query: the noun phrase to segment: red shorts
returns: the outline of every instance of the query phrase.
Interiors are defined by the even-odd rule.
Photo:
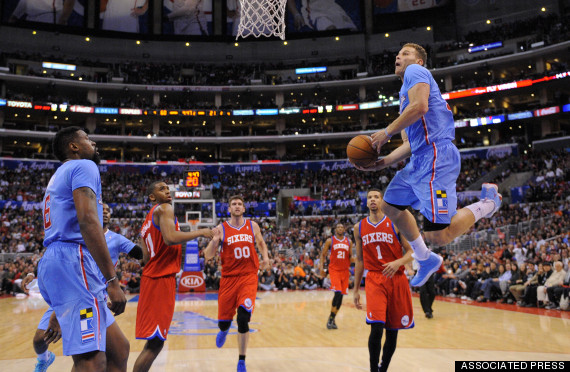
[[[367,305],[366,306],[366,322],[370,324],[379,322],[384,323],[386,329],[404,329],[414,327],[414,321],[411,294],[407,277],[402,273],[398,273],[391,278],[388,278],[378,271],[368,271],[365,283]]]
[[[331,284],[330,290],[337,292],[341,292],[344,296],[348,294],[348,290],[350,274],[349,269],[345,270],[330,270],[329,272],[330,276]]]
[[[237,308],[241,306],[246,310],[252,314],[254,309],[258,283],[258,278],[257,273],[249,273],[244,275],[236,276],[222,277],[220,283],[218,295],[218,320],[227,321],[231,321],[236,313]]]
[[[137,339],[151,339],[155,337],[165,340],[167,336],[173,316],[175,306],[176,288],[176,280],[175,275],[156,278],[141,276],[140,292],[136,317],[136,328],[135,335]]]

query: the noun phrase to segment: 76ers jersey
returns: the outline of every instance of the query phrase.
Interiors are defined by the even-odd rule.
[[[341,241],[333,235],[331,238],[331,253],[330,257],[329,270],[348,270],[350,266],[350,243],[348,237],[344,237]]]
[[[223,234],[221,254],[222,274],[223,277],[232,276],[236,276],[251,273],[257,273],[259,266],[258,256],[255,247],[255,238],[251,221],[244,219],[244,223],[239,227],[235,227],[226,222],[222,223]]]
[[[359,231],[362,242],[364,268],[370,271],[383,271],[384,265],[402,257],[402,247],[392,222],[386,215],[379,223],[373,224],[368,217],[360,221]],[[399,268],[399,272],[403,272],[403,266]]]
[[[181,267],[181,256],[182,248],[181,244],[169,246],[165,243],[160,230],[160,226],[156,225],[153,218],[153,214],[155,210],[160,204],[156,204],[147,215],[141,229],[141,235],[146,245],[149,252],[150,258],[148,262],[145,266],[142,275],[149,277],[156,278],[175,274],[179,272]],[[177,219],[175,225],[176,230],[180,231]]]

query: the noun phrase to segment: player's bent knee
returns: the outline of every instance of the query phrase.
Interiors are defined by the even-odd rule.
[[[251,313],[250,313],[242,307],[240,306],[238,309],[237,316],[238,332],[243,334],[244,333],[248,333],[249,331],[249,322],[251,317]]]
[[[227,331],[229,329],[231,325],[231,321],[219,321],[218,324],[219,329],[223,332]]]
[[[151,338],[153,339],[148,340],[145,346],[148,349],[155,353],[159,353],[162,349],[164,345],[164,341],[158,337]]]

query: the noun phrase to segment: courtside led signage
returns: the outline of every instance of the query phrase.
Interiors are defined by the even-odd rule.
[[[517,120],[521,119],[532,118],[533,116],[533,115],[532,111],[522,111],[524,112],[512,113],[507,115],[507,119],[510,120]]]
[[[486,51],[492,49],[503,47],[503,43],[500,41],[498,42],[490,43],[482,45],[470,47],[468,50],[469,53],[474,53],[482,51]]]
[[[254,110],[233,110],[232,113],[235,116],[241,116],[254,115]]]
[[[58,63],[48,62],[43,62],[42,65],[43,68],[70,71],[76,71],[76,65]]]
[[[295,71],[296,74],[304,74],[327,72],[327,67],[310,67],[308,68],[297,68]]]
[[[117,114],[119,113],[119,109],[117,108],[99,107],[95,107],[95,114],[103,114],[112,115]]]
[[[547,116],[548,115],[556,114],[560,112],[560,110],[559,106],[554,106],[550,107],[536,110],[534,112],[535,117]]]
[[[255,111],[256,115],[264,116],[273,115],[278,115],[278,109],[256,109]]]

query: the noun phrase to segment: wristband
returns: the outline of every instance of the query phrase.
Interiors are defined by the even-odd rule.
[[[113,277],[106,281],[105,284],[106,286],[111,282],[118,279],[116,278],[118,277],[114,276]]]
[[[384,127],[384,132],[387,138],[389,139],[393,136],[389,134],[386,127],[385,129]]]

